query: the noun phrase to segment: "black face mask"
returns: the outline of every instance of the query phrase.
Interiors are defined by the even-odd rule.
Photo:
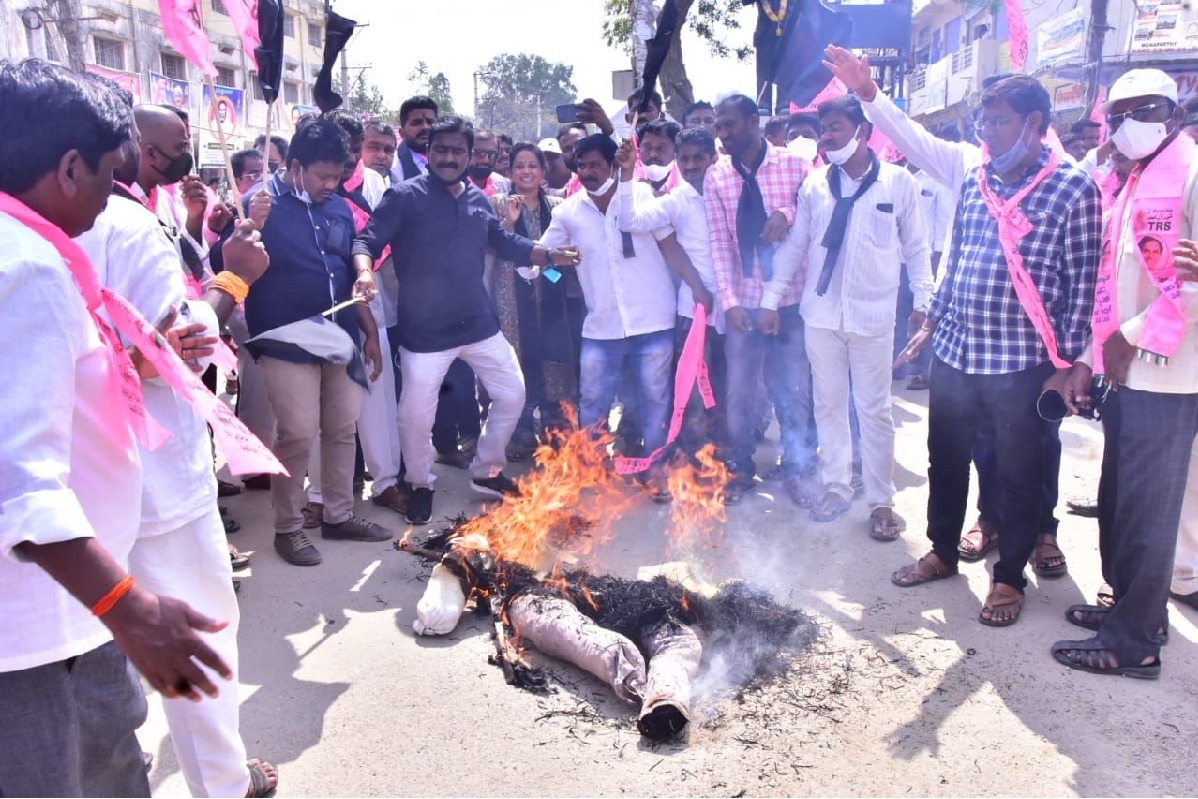
[[[468,167],[468,173],[473,180],[479,183],[485,183],[493,172],[493,168],[488,166],[472,166]]]
[[[172,184],[181,180],[192,171],[194,165],[193,158],[190,152],[185,152],[169,159],[167,168],[165,170],[154,167],[162,176],[164,184]]]

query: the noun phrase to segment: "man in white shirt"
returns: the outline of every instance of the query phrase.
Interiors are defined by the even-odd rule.
[[[1062,391],[1073,411],[1086,404],[1094,374],[1112,389],[1102,405],[1104,455],[1099,494],[1100,549],[1104,578],[1112,586],[1115,603],[1111,608],[1076,604],[1066,613],[1070,622],[1097,632],[1090,640],[1056,642],[1051,651],[1058,661],[1074,669],[1152,679],[1160,675],[1160,648],[1167,631],[1167,601],[1189,467],[1198,433],[1198,285],[1176,281],[1172,253],[1182,239],[1193,239],[1198,221],[1198,146],[1181,131],[1184,118],[1174,79],[1159,69],[1132,69],[1115,81],[1104,109],[1115,147],[1138,164],[1106,218],[1090,342]]]
[[[691,328],[696,304],[706,309],[708,327],[705,351],[713,392],[722,398],[726,380],[723,340],[725,332],[723,310],[714,303],[715,273],[710,254],[710,241],[702,191],[705,172],[718,160],[714,137],[701,126],[679,132],[676,148],[670,152],[670,160],[675,161],[684,181],[666,195],[647,200],[633,186],[636,155],[631,141],[624,142],[617,154],[617,162],[621,168],[618,192],[618,217],[622,231],[647,233],[668,227],[673,230],[684,257],[666,258],[679,280],[675,345],[679,352]],[[712,410],[703,409],[696,392],[689,403],[680,440],[685,451],[693,452],[706,443],[724,444],[725,416],[722,401]]]
[[[806,327],[806,350],[812,367],[815,415],[822,453],[820,471],[826,494],[810,514],[816,522],[829,522],[847,511],[853,497],[849,402],[855,405],[861,429],[862,474],[866,500],[871,507],[870,535],[877,540],[894,541],[906,525],[893,509],[894,430],[890,391],[895,311],[901,270],[906,263],[916,300],[913,322],[922,323],[932,292],[930,253],[918,186],[906,170],[880,160],[867,144],[872,129],[855,97],[848,96],[824,102],[818,109],[822,132],[819,149],[829,165],[818,170],[800,187],[795,225],[777,255],[774,276],[764,289],[762,315],[773,315],[792,278],[804,286],[800,308]]]
[[[664,445],[669,408],[676,291],[658,243],[674,232],[664,227],[649,233],[623,233],[620,228],[614,169],[617,146],[611,138],[597,133],[581,141],[576,152],[578,175],[584,189],[559,206],[540,243],[551,249],[573,244],[581,257],[577,272],[587,307],[583,330],[580,372],[580,422],[584,427],[605,424],[616,396],[625,363],[632,363],[638,378],[641,426],[646,456]],[[663,480],[655,470],[650,483],[656,500],[669,500]],[[644,183],[633,183],[632,190],[648,200],[653,191]]]
[[[0,348],[0,371],[8,381],[0,439],[0,719],[0,794],[7,796],[150,796],[135,730],[146,718],[145,700],[125,657],[166,697],[216,695],[216,684],[197,664],[203,663],[228,680],[232,671],[196,632],[218,632],[225,624],[206,618],[179,600],[158,596],[131,580],[125,565],[138,528],[142,472],[133,426],[134,410],[122,390],[117,355],[104,339],[82,296],[92,274],[90,265],[67,238],[89,230],[108,199],[133,124],[128,107],[94,79],[33,59],[0,65],[0,139],[6,143],[0,154],[0,316],[12,341],[37,342],[35,355],[16,345]]]

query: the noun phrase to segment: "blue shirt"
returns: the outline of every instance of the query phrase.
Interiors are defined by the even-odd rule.
[[[261,236],[270,259],[270,267],[254,284],[245,303],[246,322],[251,336],[322,313],[334,305],[351,297],[354,275],[351,255],[354,232],[353,216],[344,198],[334,195],[323,203],[308,205],[277,175],[266,187],[273,199],[271,210]],[[334,319],[356,342],[360,341],[356,306],[337,312]],[[286,359],[304,362],[317,362],[316,357],[298,354]],[[251,343],[250,350],[256,355],[262,354]]]
[[[1006,374],[1033,368],[1048,361],[1047,350],[1018,299],[1000,243],[997,223],[986,208],[975,169],[963,184],[953,224],[953,235],[945,275],[928,312],[939,320],[932,340],[935,355],[953,368],[972,374]],[[1021,202],[1020,208],[1033,227],[1018,246],[1026,269],[1039,293],[1055,331],[1060,356],[1070,362],[1082,353],[1088,334],[1098,268],[1101,237],[1101,198],[1097,186],[1083,170],[1063,162]],[[1023,189],[1048,161],[1047,149],[1020,179],[1005,184],[987,170],[988,183],[1000,199],[1007,200]]]
[[[399,345],[412,352],[439,352],[485,340],[499,332],[498,314],[484,286],[484,257],[488,247],[495,249],[501,259],[522,265],[530,262],[534,242],[503,229],[486,195],[468,182],[456,199],[436,176],[426,174],[389,187],[365,230],[354,240],[353,254],[365,254],[376,260],[390,243],[394,268],[398,279],[397,322]]]

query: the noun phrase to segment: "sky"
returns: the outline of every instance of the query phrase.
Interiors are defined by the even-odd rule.
[[[462,112],[473,111],[473,73],[491,58],[502,53],[526,53],[574,66],[574,81],[581,97],[594,97],[608,109],[619,104],[612,96],[611,71],[630,68],[630,58],[606,45],[602,39],[603,0],[386,0],[334,0],[333,9],[338,13],[369,25],[356,31],[347,49],[350,68],[369,65],[368,80],[379,86],[391,107],[397,107],[416,88],[406,79],[419,60],[427,63],[431,73],[444,72],[450,81],[455,107]],[[718,59],[688,28],[682,37],[684,60],[698,99],[711,99],[737,90],[752,94],[756,76],[752,62],[739,63],[734,58]],[[744,28],[726,42],[733,48],[750,43],[756,12],[751,5],[743,10]]]

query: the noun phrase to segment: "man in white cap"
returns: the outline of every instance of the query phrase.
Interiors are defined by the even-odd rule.
[[[573,176],[571,170],[565,163],[561,146],[558,140],[547,136],[538,142],[538,149],[544,154],[547,166],[546,173],[546,183],[550,189],[560,193]]]
[[[1115,81],[1104,109],[1114,145],[1136,165],[1106,218],[1092,324],[1092,339],[1065,386],[1066,401],[1075,409],[1086,405],[1093,374],[1111,391],[1102,407],[1105,447],[1099,494],[1100,549],[1104,576],[1113,589],[1115,604],[1110,608],[1081,605],[1070,608],[1066,617],[1074,624],[1098,631],[1094,639],[1059,642],[1051,648],[1055,659],[1073,669],[1153,679],[1160,673],[1159,649],[1167,632],[1166,605],[1187,476],[1198,425],[1198,285],[1178,282],[1173,253],[1181,238],[1192,239],[1198,217],[1198,145],[1181,133],[1184,113],[1178,105],[1176,82],[1159,69],[1132,69]]]

